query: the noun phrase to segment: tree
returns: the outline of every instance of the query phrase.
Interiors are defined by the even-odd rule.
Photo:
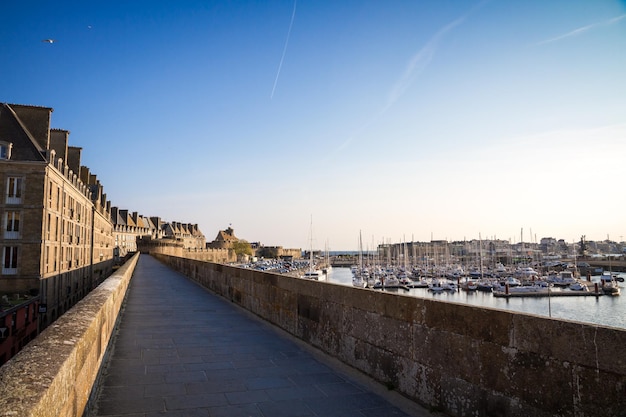
[[[235,253],[238,257],[244,255],[253,255],[253,252],[250,243],[244,240],[239,240],[237,241],[232,243],[232,248]]]

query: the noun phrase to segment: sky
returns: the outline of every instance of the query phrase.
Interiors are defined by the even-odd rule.
[[[357,250],[360,235],[365,249],[389,242],[492,238],[531,242],[547,236],[567,240],[626,240],[626,2],[614,0],[503,0],[481,1],[433,0],[253,1],[145,0],[41,1],[0,1],[0,102],[53,107],[52,127],[70,131],[70,145],[82,147],[82,163],[97,175],[112,206],[169,221],[197,224],[209,242],[230,225],[237,237],[269,246],[306,249]]]

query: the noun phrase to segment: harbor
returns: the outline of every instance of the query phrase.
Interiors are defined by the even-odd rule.
[[[586,292],[573,291],[562,288],[551,288],[549,293],[510,293],[515,295],[501,295],[497,292],[465,291],[459,286],[454,290],[436,292],[430,291],[428,287],[416,288],[385,288],[384,291],[397,293],[401,295],[435,299],[443,301],[526,313],[549,317],[576,321],[626,329],[626,298],[622,296],[609,296],[602,293],[594,294],[595,285],[601,286],[599,277],[592,277],[588,284],[590,291]],[[350,267],[332,267],[326,277],[326,282],[343,285],[353,286],[353,275]],[[614,274],[619,278],[626,279],[626,273],[620,272]],[[377,288],[370,291],[383,291]]]
[[[267,259],[241,266],[307,279],[357,287],[372,291],[396,293],[400,295],[427,298],[482,307],[501,309],[626,329],[626,301],[620,294],[626,275],[623,256],[605,259],[568,257],[547,257],[514,255],[510,249],[498,256],[494,250],[488,258],[482,255],[481,245],[477,245],[474,252],[466,251],[464,255],[452,253],[447,244],[438,249],[434,245],[414,246],[412,250],[405,244],[394,248],[390,246],[371,252],[361,250],[350,253],[335,254],[327,252],[305,253],[301,259],[281,260]]]

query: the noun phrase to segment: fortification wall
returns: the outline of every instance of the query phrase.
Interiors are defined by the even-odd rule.
[[[138,249],[141,253],[156,254],[162,254],[170,256],[183,257],[202,261],[220,263],[228,263],[237,261],[237,257],[234,251],[227,249],[205,248],[202,249],[198,248],[185,249],[181,243],[165,240],[138,240]]]
[[[55,417],[82,417],[110,339],[139,255],[136,254],[101,284],[51,325],[12,359],[0,368],[0,415],[5,416]]]
[[[213,291],[427,407],[457,416],[626,416],[626,361],[622,350],[626,343],[626,331],[613,328],[388,293],[296,278],[198,261],[155,254],[156,258]]]

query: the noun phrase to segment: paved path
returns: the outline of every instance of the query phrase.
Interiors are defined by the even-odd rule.
[[[256,417],[307,416],[340,417],[431,416],[426,411],[402,397],[363,377],[246,311],[209,292],[147,255],[141,255],[132,280],[113,348],[99,383],[97,395],[90,416],[154,417],[159,416],[193,417],[244,416]]]

